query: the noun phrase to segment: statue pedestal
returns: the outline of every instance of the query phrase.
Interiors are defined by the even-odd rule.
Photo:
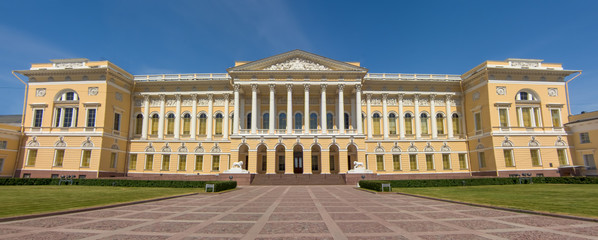
[[[355,168],[351,170],[350,170],[346,173],[351,174],[371,174],[374,172],[371,170],[366,169],[363,167],[358,167],[360,168]]]
[[[232,168],[228,170],[226,170],[222,173],[231,174],[245,174],[249,173],[249,171],[241,168]]]

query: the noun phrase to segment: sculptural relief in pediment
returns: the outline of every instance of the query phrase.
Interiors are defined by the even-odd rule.
[[[267,71],[284,71],[289,70],[294,71],[292,70],[299,71],[318,71],[333,70],[325,66],[305,59],[299,58],[293,58],[286,61],[269,66],[263,69]]]

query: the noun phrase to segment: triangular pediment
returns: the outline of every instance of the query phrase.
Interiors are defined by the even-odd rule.
[[[340,61],[335,60],[300,50],[295,50],[291,51],[259,60],[250,62],[237,66],[228,69],[229,73],[236,72],[281,72],[285,71],[294,72],[308,72],[319,71],[342,72],[367,72],[367,69],[355,65]]]

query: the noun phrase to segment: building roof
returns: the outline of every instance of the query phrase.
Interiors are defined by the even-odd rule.
[[[11,125],[20,126],[22,118],[22,115],[0,115],[0,123],[5,124]]]

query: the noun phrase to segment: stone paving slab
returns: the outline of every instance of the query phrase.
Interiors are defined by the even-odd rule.
[[[239,190],[217,195],[203,194],[100,210],[0,223],[0,239],[216,239],[543,239],[598,239],[598,222],[593,222],[519,213],[451,203],[395,194],[374,194],[356,190],[351,186],[244,186]]]

